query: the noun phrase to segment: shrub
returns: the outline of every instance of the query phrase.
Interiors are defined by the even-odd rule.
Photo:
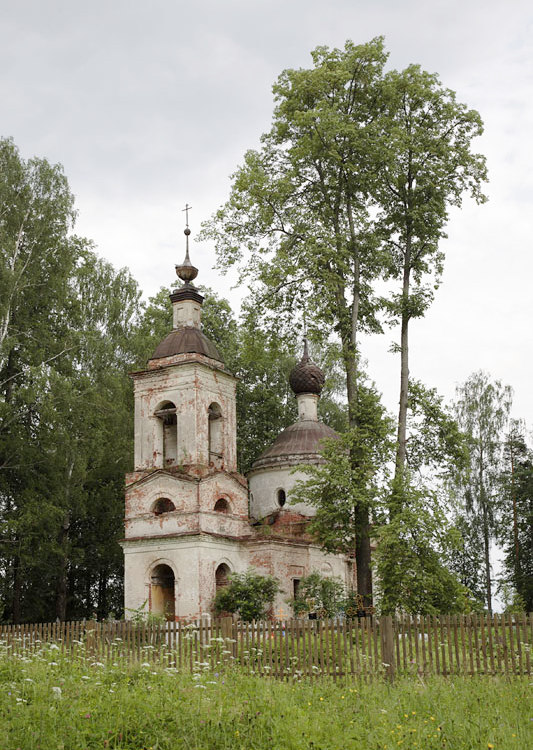
[[[316,613],[319,618],[331,618],[339,614],[344,608],[345,600],[344,585],[338,576],[334,578],[322,576],[319,572],[315,571],[301,579],[298,591],[298,596],[292,600],[291,605],[296,616],[306,613]]]
[[[220,615],[224,613],[238,613],[242,620],[247,621],[263,619],[272,605],[276,595],[280,590],[279,581],[273,577],[262,575],[249,568],[245,573],[234,573],[229,575],[229,585],[219,590],[216,595],[214,602],[215,614]]]

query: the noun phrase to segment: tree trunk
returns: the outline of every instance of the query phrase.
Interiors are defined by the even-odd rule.
[[[402,292],[401,329],[401,362],[399,406],[395,474],[395,480],[399,481],[403,479],[407,456],[407,414],[408,402],[409,368],[408,329],[410,317],[409,310],[409,296],[411,261],[411,239],[409,235],[406,240],[403,275]]]
[[[12,619],[14,624],[19,624],[21,620],[21,605],[22,583],[22,575],[20,558],[17,554],[13,560],[13,587],[12,610]]]
[[[56,586],[56,617],[61,621],[65,621],[67,609],[67,596],[68,584],[67,586],[68,573],[67,566],[68,562],[67,547],[70,522],[69,518],[69,514],[67,511],[59,536],[59,545],[61,552],[61,560],[60,560]]]
[[[489,526],[486,507],[484,504],[483,513],[483,529],[484,551],[486,582],[486,593],[488,614],[492,616],[492,597],[491,580],[490,557],[490,549]]]

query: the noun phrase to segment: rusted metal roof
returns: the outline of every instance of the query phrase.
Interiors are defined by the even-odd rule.
[[[294,457],[294,464],[298,463],[298,459],[320,454],[324,447],[323,440],[330,438],[338,438],[338,434],[333,429],[321,422],[312,420],[301,420],[287,428],[279,435],[273,444],[254,462],[252,469],[275,465],[277,463],[286,463],[290,457]]]
[[[183,353],[197,353],[202,354],[212,359],[223,362],[222,358],[216,347],[197,327],[187,326],[172,331],[159,345],[150,359],[157,359]]]

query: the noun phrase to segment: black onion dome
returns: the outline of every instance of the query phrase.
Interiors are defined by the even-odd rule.
[[[307,340],[304,340],[304,352],[301,360],[292,370],[289,376],[289,382],[292,389],[295,394],[310,393],[320,395],[325,381],[325,377],[322,371],[310,358],[308,352]]]
[[[152,359],[157,359],[184,353],[198,353],[223,363],[222,358],[214,344],[197,328],[188,326],[174,330],[159,344],[151,358]]]

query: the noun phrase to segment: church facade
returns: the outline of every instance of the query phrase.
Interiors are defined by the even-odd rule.
[[[164,614],[168,619],[186,621],[211,616],[217,587],[227,584],[228,574],[254,568],[258,573],[274,575],[282,585],[271,614],[276,617],[292,616],[290,604],[301,578],[314,571],[341,578],[348,589],[354,587],[355,573],[353,561],[341,555],[326,554],[312,541],[305,528],[315,509],[306,503],[289,504],[289,491],[305,474],[294,467],[320,462],[321,441],[336,434],[317,418],[317,404],[325,377],[308,356],[306,345],[302,359],[292,372],[289,380],[298,402],[298,421],[280,434],[274,443],[256,460],[247,478],[238,473],[236,450],[236,378],[227,370],[217,349],[201,331],[202,296],[192,283],[198,272],[189,260],[189,229],[185,229],[187,249],[184,263],[175,269],[184,284],[170,295],[173,309],[173,329],[156,349],[145,370],[133,373],[135,417],[134,471],[126,476],[124,555],[125,559],[125,617],[136,611]]]

